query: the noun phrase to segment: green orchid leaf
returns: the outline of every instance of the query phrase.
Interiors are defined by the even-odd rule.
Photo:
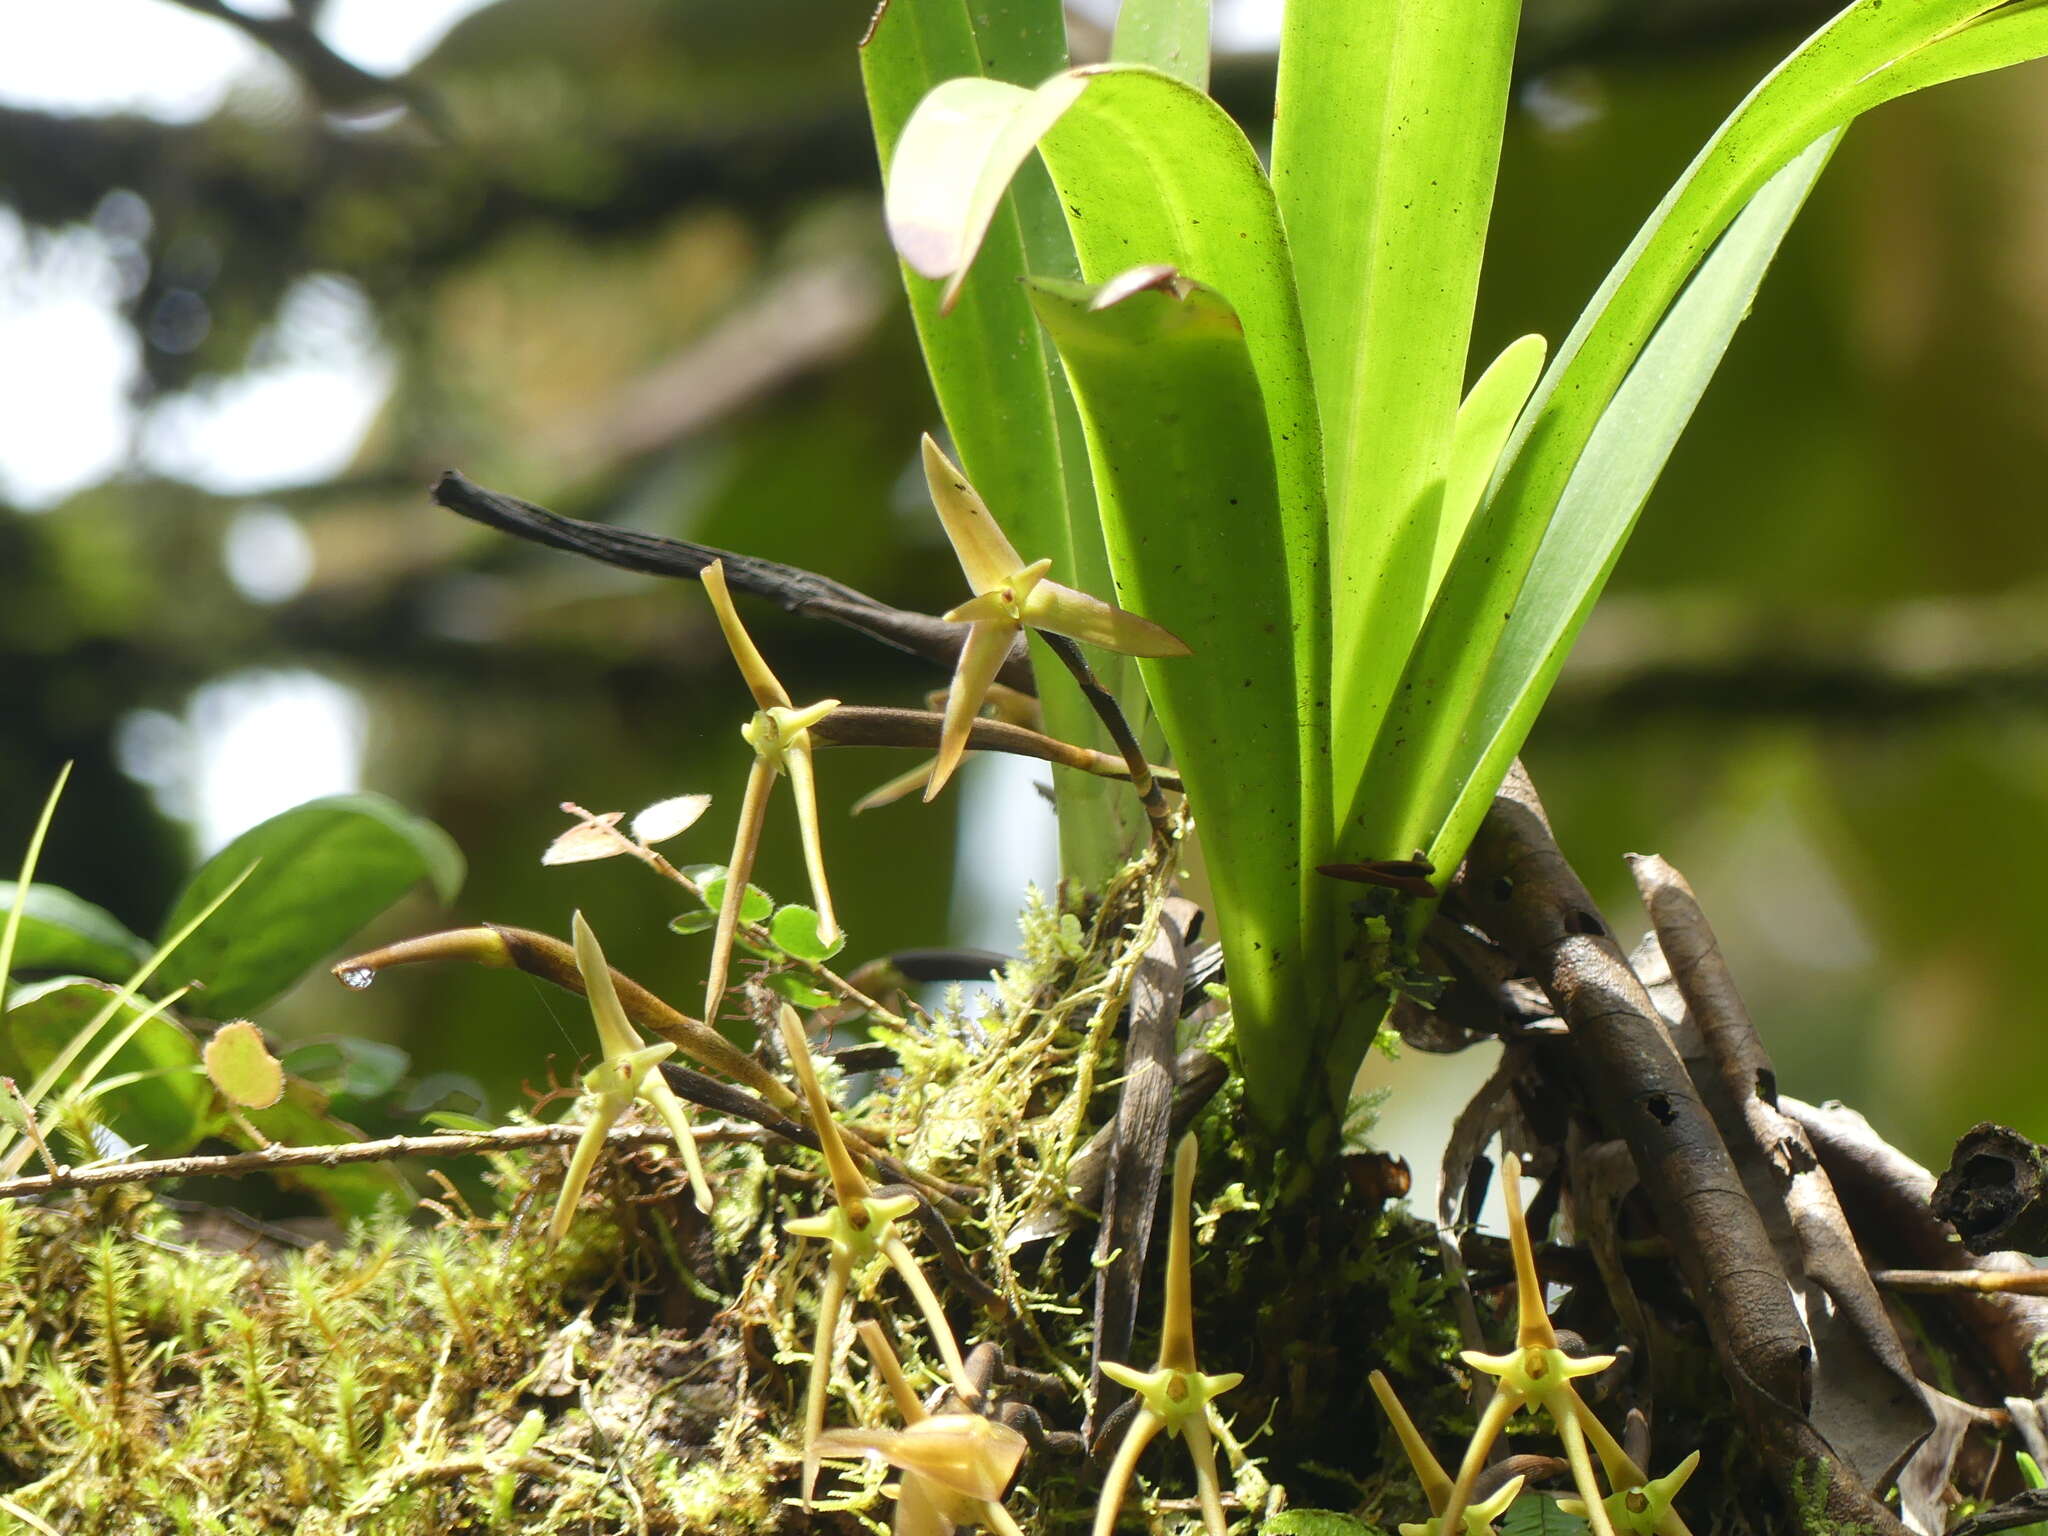
[[[1303,723],[1320,760],[1329,658],[1323,471],[1317,409],[1287,243],[1271,187],[1244,132],[1212,100],[1182,82],[1145,67],[1097,66],[1068,72],[1031,91],[984,81],[950,81],[927,96],[904,131],[897,155],[920,166],[915,203],[892,200],[887,209],[897,245],[929,254],[949,278],[980,261],[988,186],[1015,171],[1034,141],[1057,189],[1086,281],[1101,284],[1138,266],[1165,265],[1218,293],[1238,318],[1262,400],[1279,497],[1281,571],[1290,588],[1297,670],[1303,695],[1318,701]],[[971,464],[965,466],[1000,518],[1005,510]],[[1318,817],[1328,816],[1324,790],[1305,785]]]
[[[1031,314],[1021,281],[1028,275],[1075,278],[1080,271],[1052,185],[1041,167],[1028,166],[983,209],[988,228],[978,269],[941,315],[941,288],[905,265],[904,279],[925,361],[957,458],[1034,558],[1052,558],[1061,578],[1085,590],[1107,590],[1108,569],[1077,417],[1064,379]],[[891,169],[906,125],[920,100],[943,81],[1037,83],[1067,66],[1064,17],[1057,0],[985,0],[970,9],[964,0],[895,0],[879,13],[860,59],[885,180],[904,199],[920,196],[920,181]],[[1092,775],[1059,767],[1054,772],[1064,870],[1092,881],[1114,869],[1145,834],[1131,797]],[[1046,729],[1058,738],[1107,749],[1108,739],[1077,685],[1035,640],[1035,670]],[[1143,697],[1121,667],[1110,667],[1102,677],[1134,719],[1143,717]]]
[[[1596,431],[1699,263],[1773,177],[1859,113],[1911,90],[2048,53],[2048,9],[2038,0],[1999,8],[1986,0],[1931,0],[1910,7],[1859,0],[1826,25],[1761,83],[1724,123],[1639,233],[1562,346],[1520,420],[1500,468],[1432,607],[1346,818],[1354,836],[1377,846],[1427,846],[1441,869],[1453,866],[1464,851],[1458,828],[1469,829],[1498,778],[1482,783],[1520,738],[1486,729],[1502,697],[1548,686],[1536,677],[1517,678],[1491,664],[1510,625],[1553,627],[1560,617],[1544,605],[1564,602],[1563,584],[1531,606],[1523,587]],[[1514,650],[1529,666],[1548,667],[1547,651],[1518,641]],[[1596,591],[1607,564],[1603,558],[1580,572]]]
[[[107,980],[127,977],[149,953],[149,946],[105,910],[61,888],[32,882],[21,905],[21,918],[11,967],[18,972],[63,972]],[[0,908],[11,909],[15,903],[16,882],[0,882]]]
[[[1116,63],[1147,65],[1181,81],[1199,91],[1206,91],[1210,80],[1210,0],[1120,0],[1109,57]]]
[[[1139,663],[1200,815],[1207,861],[1221,912],[1246,1077],[1258,1111],[1278,1116],[1294,1101],[1307,1060],[1293,1037],[1310,980],[1331,957],[1302,939],[1305,828],[1296,803],[1302,701],[1290,630],[1294,623],[1279,514],[1281,497],[1259,387],[1243,328],[1222,295],[1159,268],[1103,288],[1041,282],[1033,297],[1071,378],[1087,433],[1121,600],[1180,635],[1194,655]]]
[[[1541,373],[1547,347],[1542,336],[1530,335],[1511,343],[1477,380],[1457,412],[1428,589],[1432,599],[1439,588],[1444,574],[1498,464],[1506,442]]]
[[[769,927],[770,935],[777,947],[787,954],[803,960],[821,962],[837,954],[844,947],[845,939],[843,932],[828,944],[820,937],[820,915],[808,906],[792,904],[776,909]]]
[[[1724,237],[1661,325],[1600,423],[1542,539],[1520,598],[1487,667],[1468,725],[1467,757],[1456,763],[1462,789],[1451,805],[1430,855],[1439,860],[1460,856],[1531,725],[1616,561],[1648,495],[1740,324],[1779,245],[1835,147],[1832,134],[1773,179]]]
[[[120,990],[94,979],[61,977],[18,989],[0,1022],[0,1071],[26,1086],[66,1055],[82,1032],[100,1020],[110,1002],[120,1003],[108,1020],[115,1032],[103,1045],[120,1040],[96,1073],[93,1085],[78,1084],[74,1091],[122,1140],[155,1156],[177,1156],[189,1151],[209,1129],[213,1096],[204,1076],[199,1043],[178,1021],[138,1000],[120,1001]]]
[[[463,857],[445,832],[384,797],[365,793],[318,799],[282,813],[241,835],[196,872],[174,904],[163,931],[173,933],[246,870],[249,877],[215,916],[168,955],[159,973],[171,984],[198,983],[189,1010],[217,1020],[255,1013],[419,883],[428,882],[442,901],[452,900],[463,880]]]
[[[1273,180],[1300,290],[1303,327],[1314,372],[1327,471],[1333,625],[1331,772],[1347,792],[1365,762],[1426,605],[1444,481],[1461,392],[1510,83],[1520,0],[1288,0],[1283,21],[1272,156]],[[1223,280],[1190,265],[1189,272],[1244,302]]]

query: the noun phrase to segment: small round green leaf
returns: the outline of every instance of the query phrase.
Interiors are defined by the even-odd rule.
[[[205,1045],[204,1060],[208,1076],[223,1096],[242,1109],[264,1109],[276,1104],[283,1092],[284,1073],[277,1059],[271,1055],[258,1028],[248,1021],[235,1021],[221,1027]]]
[[[709,908],[681,914],[671,920],[668,926],[675,933],[685,935],[708,931],[716,926],[717,912]]]
[[[841,1000],[811,985],[800,976],[790,972],[771,972],[761,979],[774,992],[795,1007],[806,1009],[816,1009],[831,1006]]]
[[[843,934],[828,945],[820,936],[820,917],[813,908],[793,903],[776,911],[770,925],[770,934],[776,945],[786,953],[801,959],[814,962],[826,960],[840,951],[845,941]]]
[[[759,887],[749,884],[740,904],[740,920],[757,923],[767,920],[774,909],[773,897]],[[726,872],[723,866],[713,866],[714,872],[702,882],[703,894],[709,908],[715,912],[723,904],[726,882]]]

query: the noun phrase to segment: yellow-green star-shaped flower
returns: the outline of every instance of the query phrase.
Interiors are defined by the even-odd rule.
[[[893,1224],[919,1206],[913,1195],[877,1196],[848,1151],[811,1056],[803,1027],[794,1009],[784,1004],[778,1022],[783,1043],[806,1099],[834,1193],[834,1208],[815,1216],[795,1219],[784,1224],[789,1234],[825,1241],[831,1249],[828,1270],[819,1305],[806,1402],[802,1497],[807,1506],[815,1486],[834,1341],[844,1300],[855,1266],[879,1254],[895,1269],[922,1311],[957,1392],[968,1401],[978,1396],[967,1375],[964,1361],[938,1298]]]
[[[1402,1523],[1399,1536],[1441,1536],[1441,1516],[1452,1493],[1452,1481],[1405,1410],[1384,1373],[1375,1370],[1368,1381],[1386,1413],[1434,1516],[1429,1521]],[[1512,1477],[1484,1501],[1471,1504],[1462,1513],[1464,1536],[1495,1536],[1493,1524],[1510,1506],[1524,1484],[1523,1476]]]
[[[1619,1489],[1604,1500],[1608,1518],[1618,1532],[1628,1532],[1632,1536],[1652,1536],[1668,1523],[1673,1501],[1699,1465],[1700,1451],[1694,1450],[1665,1477],[1643,1481],[1638,1485]],[[1584,1516],[1587,1508],[1582,1500],[1560,1499],[1560,1512]]]
[[[1615,1536],[1588,1452],[1588,1434],[1595,1432],[1612,1477],[1616,1464],[1609,1452],[1612,1440],[1579,1397],[1571,1381],[1609,1368],[1614,1356],[1572,1357],[1562,1350],[1547,1312],[1521,1198],[1519,1158],[1509,1155],[1503,1164],[1503,1192],[1516,1277],[1518,1320],[1516,1348],[1502,1356],[1465,1352],[1466,1364],[1498,1378],[1496,1392],[1483,1411],[1441,1515],[1444,1530],[1462,1531],[1461,1521],[1488,1450],[1512,1416],[1526,1406],[1547,1412],[1560,1436],[1594,1536]]]
[[[785,772],[790,776],[813,898],[819,915],[819,937],[829,946],[840,936],[824,868],[812,762],[811,729],[841,702],[832,698],[798,709],[756,648],[731,601],[722,561],[714,561],[701,572],[701,581],[713,605],[730,650],[756,702],[757,711],[741,732],[756,754],[744,795],[715,932],[706,993],[704,1022],[714,1025],[725,988],[736,928],[764,824],[768,796],[776,778]]]
[[[584,1075],[585,1100],[588,1108],[582,1135],[577,1142],[548,1228],[547,1239],[550,1246],[559,1245],[573,1221],[575,1209],[610,1130],[637,1099],[645,1075],[655,1064],[676,1050],[671,1042],[663,1042],[606,1058]]]
[[[1205,1527],[1210,1536],[1226,1536],[1212,1430],[1213,1399],[1242,1382],[1241,1373],[1204,1374],[1197,1367],[1193,1337],[1191,1287],[1191,1197],[1198,1149],[1193,1135],[1182,1139],[1175,1160],[1166,1275],[1165,1312],[1159,1356],[1152,1372],[1142,1372],[1120,1364],[1103,1361],[1103,1374],[1138,1393],[1138,1409],[1113,1460],[1098,1501],[1092,1536],[1110,1536],[1142,1452],[1161,1431],[1185,1441],[1194,1468]]]
[[[1024,563],[964,474],[927,434],[922,441],[923,464],[932,500],[975,597],[942,616],[948,621],[971,625],[947,698],[940,749],[923,798],[934,799],[959,763],[972,724],[1017,635],[1027,626],[1131,655],[1157,658],[1189,655],[1189,647],[1161,625],[1049,579],[1050,558]]]

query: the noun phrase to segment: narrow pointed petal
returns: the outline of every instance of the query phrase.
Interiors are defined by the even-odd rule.
[[[783,757],[783,765],[789,776],[811,888],[819,918],[819,938],[826,946],[835,943],[840,935],[828,885],[822,847],[810,738],[807,731],[799,734],[787,744]]]
[[[1141,1409],[1132,1421],[1104,1480],[1098,1499],[1092,1536],[1111,1536],[1139,1460],[1146,1448],[1163,1426],[1163,1421],[1148,1409]]]
[[[929,782],[935,762],[931,759],[881,784],[855,802],[850,813],[857,816],[896,802],[924,789]]]
[[[961,1352],[941,1303],[901,1238],[892,1235],[882,1244],[882,1251],[912,1294],[924,1316],[945,1364],[954,1389],[963,1401],[972,1404],[980,1395],[968,1377]]]
[[[612,974],[597,938],[581,912],[577,910],[571,918],[576,960],[596,1027],[602,1053],[607,1058],[616,1058],[641,1046],[642,1040],[627,1018],[618,997]]]
[[[907,1425],[914,1424],[927,1417],[926,1410],[905,1377],[898,1357],[881,1325],[872,1319],[866,1319],[857,1326],[857,1334],[888,1389],[899,1415]]]
[[[1206,1423],[1199,1419],[1190,1419],[1182,1432],[1195,1470],[1199,1499],[1204,1523],[1208,1536],[1227,1536],[1227,1522],[1223,1511],[1214,1444]]]
[[[948,695],[939,751],[924,798],[927,803],[936,798],[964,755],[968,734],[988,689],[1007,656],[1015,627],[1006,624],[976,623],[962,649],[951,690]]]
[[[1191,1199],[1197,1159],[1197,1144],[1193,1135],[1183,1136],[1176,1153],[1173,1174],[1164,1314],[1158,1364],[1164,1368],[1193,1371],[1197,1368],[1193,1332],[1191,1272]]]
[[[789,707],[792,701],[753,643],[731,600],[721,561],[714,561],[700,573],[701,582],[710,598],[732,655],[760,708]]]
[[[1497,1391],[1482,1412],[1441,1515],[1439,1531],[1464,1531],[1463,1517],[1479,1472],[1485,1464],[1487,1455],[1506,1423],[1520,1405],[1519,1400],[1505,1391]]]
[[[780,1009],[778,1023],[786,1053],[802,1087],[834,1190],[836,1202],[849,1216],[861,1210],[872,1188],[847,1150],[830,1101],[818,1077],[801,1021],[794,1009],[785,1003]]]
[[[759,844],[769,794],[777,771],[769,759],[756,757],[746,785],[714,938],[707,978],[704,1024],[714,1029],[726,985],[739,914]]]
[[[688,1177],[697,1209],[708,1213],[712,1207],[712,1194],[683,1102],[659,1074],[648,1075],[641,1086],[640,1097],[656,1109],[669,1130]]]
[[[1503,1200],[1506,1208],[1517,1284],[1518,1326],[1517,1344],[1519,1348],[1557,1348],[1556,1334],[1546,1311],[1543,1287],[1534,1262],[1532,1244],[1525,1217],[1520,1191],[1520,1161],[1512,1154],[1505,1159],[1503,1170]]]
[[[1003,591],[999,589],[981,594],[941,615],[944,621],[954,623],[968,623],[985,622],[1002,623],[1011,622],[1010,606]]]
[[[833,1348],[850,1266],[844,1254],[834,1251],[821,1294],[807,1388],[801,1493],[804,1508],[809,1509],[819,1469],[819,1440],[823,1427],[831,1370]]]
[[[576,1209],[606,1138],[623,1109],[623,1104],[600,1097],[592,1103],[591,1114],[575,1147],[547,1231],[547,1244],[551,1248],[559,1245],[572,1223]]]
[[[994,589],[1025,565],[965,476],[945,455],[928,434],[922,440],[923,465],[932,500],[970,586],[979,594]]]
[[[1369,1382],[1393,1428],[1433,1514],[1441,1514],[1450,1494],[1451,1480],[1399,1400],[1388,1380],[1382,1372],[1375,1370],[1369,1375]]]
[[[1057,582],[1039,581],[1021,607],[1025,622],[1032,627],[1056,633],[1123,654],[1151,658],[1174,658],[1192,655],[1191,648],[1164,626]]]
[[[1615,1536],[1613,1525],[1594,1471],[1583,1431],[1575,1414],[1567,1413],[1559,1419],[1557,1426],[1576,1485],[1586,1506],[1583,1514],[1594,1536]]]

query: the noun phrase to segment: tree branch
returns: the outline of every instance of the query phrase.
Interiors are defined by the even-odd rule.
[[[694,579],[713,561],[722,561],[732,587],[775,602],[788,612],[831,620],[948,669],[955,667],[968,628],[925,614],[895,608],[841,583],[793,566],[625,528],[566,517],[520,499],[480,487],[451,468],[432,487],[432,499],[441,506],[503,533],[643,574]],[[1035,693],[1028,657],[1020,640],[1014,645],[997,679],[1021,693]]]

